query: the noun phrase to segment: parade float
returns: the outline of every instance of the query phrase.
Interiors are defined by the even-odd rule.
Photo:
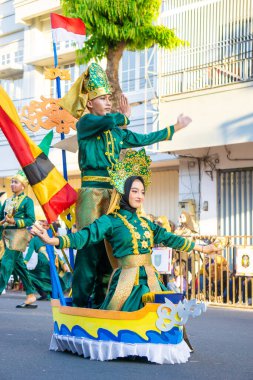
[[[132,312],[93,309],[72,307],[71,298],[64,298],[54,260],[53,246],[47,246],[50,263],[52,283],[52,310],[54,326],[50,347],[51,350],[60,351],[68,351],[98,360],[107,360],[130,356],[145,357],[151,362],[172,364],[186,362],[190,355],[190,350],[183,337],[183,327],[190,316],[195,317],[205,311],[205,304],[196,302],[196,300],[182,300],[182,295],[168,292],[154,293],[145,294],[143,301],[145,305],[142,309]],[[1,104],[0,108],[1,120],[1,129],[7,138],[29,181],[36,195],[49,222],[54,221],[57,216],[75,203],[76,193],[61,175],[42,151],[29,137],[23,129],[14,106],[5,91],[0,87],[1,93]],[[15,145],[13,141],[13,135],[15,139]],[[51,191],[47,191],[49,185]]]
[[[52,299],[51,303],[54,323],[54,329],[50,346],[50,350],[61,351],[68,351],[95,360],[102,361],[131,356],[146,357],[148,361],[163,364],[186,363],[190,355],[190,350],[183,338],[183,327],[190,316],[195,317],[200,315],[206,308],[205,303],[197,304],[196,300],[182,301],[182,294],[169,294],[165,296],[161,294],[154,295],[150,294],[146,295],[146,305],[140,310],[133,312],[99,310],[67,306],[70,300],[66,300],[67,305],[63,306],[59,299]]]
[[[190,300],[183,299],[182,294],[176,294],[171,292],[151,293],[145,294],[143,300],[145,305],[142,309],[132,312],[83,308],[73,307],[71,298],[66,298],[62,291],[54,260],[53,247],[47,245],[47,251],[49,256],[52,282],[52,296],[53,332],[49,350],[60,351],[68,351],[95,360],[108,360],[132,356],[137,357],[145,357],[151,362],[163,364],[185,363],[188,359],[191,351],[184,339],[183,329],[189,317],[196,317],[206,310],[205,304]],[[15,108],[5,91],[0,88],[1,92],[0,111],[1,120],[0,125],[28,179],[49,223],[53,222],[60,215],[66,216],[76,200],[76,192],[61,175],[42,151],[29,137],[23,129]],[[36,116],[40,107],[44,116],[48,113],[48,122],[52,121],[52,116],[60,115],[59,127],[64,118],[63,111],[57,105],[57,101],[42,99],[42,104],[32,104]],[[50,74],[56,79],[58,91],[59,87],[60,74],[57,70],[57,61],[55,55],[55,72]],[[66,158],[63,154],[64,175],[66,173]],[[73,266],[74,259],[72,254],[69,263]],[[65,219],[67,224],[71,217]],[[54,43],[54,53],[56,48]],[[51,127],[47,125],[47,130]]]

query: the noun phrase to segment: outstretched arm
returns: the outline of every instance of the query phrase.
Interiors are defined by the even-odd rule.
[[[56,246],[60,248],[69,248],[80,249],[99,242],[103,240],[106,236],[112,234],[112,226],[109,216],[104,215],[96,220],[91,224],[80,231],[74,233],[61,236],[57,237],[49,237],[46,230],[42,226],[34,225],[31,233],[38,236],[47,244]]]
[[[196,244],[188,239],[174,234],[170,232],[168,232],[163,228],[149,221],[148,222],[154,233],[154,242],[157,244],[163,243],[165,246],[173,248],[178,250],[183,251],[189,252],[193,250],[207,254],[215,253],[220,251],[220,248],[215,247],[213,244],[208,245],[204,246]]]
[[[131,131],[127,130],[122,130],[122,137],[123,143],[122,148],[130,148],[134,147],[147,146],[162,141],[171,140],[175,132],[177,132],[188,126],[191,121],[192,121],[190,117],[180,114],[177,119],[176,125],[172,125],[161,130],[147,134],[143,134],[135,133]]]

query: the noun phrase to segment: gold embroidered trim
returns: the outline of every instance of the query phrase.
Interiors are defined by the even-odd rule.
[[[108,130],[104,132],[104,133],[106,137],[107,150],[106,150],[105,154],[108,158],[109,161],[111,165],[111,169],[112,167],[113,169],[114,163],[111,158],[111,156],[114,160],[115,150],[114,140],[112,134],[110,130]]]
[[[180,251],[184,251],[185,248],[187,244],[187,239],[185,239],[185,241],[183,245],[180,249]]]
[[[124,115],[123,114],[124,118],[124,122],[123,126],[126,126],[128,121],[127,117]]]
[[[119,278],[114,294],[107,307],[108,310],[121,310],[128,297],[131,295],[132,290],[134,286],[139,285],[139,270],[141,266],[144,266],[147,276],[147,281],[150,292],[161,292],[161,288],[158,281],[155,271],[154,267],[152,266],[151,255],[149,254],[144,254],[136,256],[132,255],[128,255],[117,260],[121,268],[121,272]],[[113,274],[114,276],[115,270]]]
[[[67,248],[69,248],[71,244],[70,245],[70,240],[69,236],[66,235],[65,237],[66,237]]]
[[[132,225],[128,222],[126,218],[119,214],[120,213],[115,212],[114,215],[118,216],[122,221],[124,224],[129,230],[132,236],[133,250],[134,255],[139,255],[138,245],[138,241],[135,235],[135,231],[133,225]]]
[[[166,140],[169,140],[171,136],[171,127],[169,127],[171,126],[167,127],[167,135]]]
[[[83,176],[82,179],[82,181],[88,181],[103,182],[110,182],[110,178],[109,177],[99,176]]]
[[[180,249],[180,251],[188,251],[188,249],[189,249],[191,245],[191,241],[190,241],[187,239],[185,239],[185,241],[183,245]]]
[[[63,241],[62,247],[63,249],[65,248],[69,248],[70,246],[70,240],[68,236],[66,235],[62,236],[61,237]]]
[[[14,196],[6,200],[6,203],[4,211],[5,212],[8,214],[8,207],[11,203],[13,210],[12,215],[9,216],[11,216],[15,215],[15,214],[18,210],[22,202],[26,197],[26,195],[24,194],[20,196]]]
[[[149,254],[143,254],[136,256],[132,255],[128,255],[121,258],[118,258],[119,267],[121,267],[125,269],[136,267],[145,266],[151,266],[152,264],[151,255]]]
[[[121,310],[125,302],[130,295],[132,291],[136,279],[137,271],[138,267],[132,267],[134,268],[122,269],[121,271],[115,291],[107,307],[107,310]]]
[[[17,223],[18,227],[22,228],[25,227],[25,223],[24,220],[20,219],[17,221]]]
[[[95,99],[97,97],[109,94],[111,94],[111,91],[109,91],[103,87],[98,88],[94,89],[96,90],[90,91],[88,93],[89,100]]]
[[[150,241],[150,245],[151,249],[153,248],[154,244],[154,234],[152,230],[147,222],[144,218],[140,217],[138,217],[139,221],[140,219],[141,221],[145,227],[150,233],[150,238],[149,236]]]

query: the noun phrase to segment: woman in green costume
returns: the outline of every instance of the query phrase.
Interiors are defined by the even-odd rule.
[[[150,161],[143,148],[140,152],[128,151],[123,161],[116,164],[113,170],[109,171],[112,182],[116,189],[107,215],[104,215],[88,226],[78,232],[60,237],[49,238],[46,230],[38,225],[34,226],[32,232],[37,235],[48,244],[55,245],[61,248],[72,247],[78,249],[97,243],[105,239],[111,244],[113,251],[113,256],[116,261],[115,269],[111,277],[106,297],[101,307],[103,309],[111,310],[134,311],[143,307],[142,296],[149,292],[157,292],[168,290],[160,281],[151,261],[152,246],[162,243],[166,246],[189,252],[193,249],[206,253],[215,251],[213,245],[202,247],[182,237],[176,235],[140,216],[137,210],[141,208],[145,195],[145,190],[149,183],[150,173],[149,165]]]

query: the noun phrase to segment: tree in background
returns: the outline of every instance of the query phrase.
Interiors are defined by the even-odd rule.
[[[79,64],[84,63],[88,63],[91,59],[100,60],[105,57],[107,61],[106,73],[113,90],[113,110],[115,111],[118,107],[118,100],[122,91],[120,86],[118,73],[120,60],[125,49],[134,51],[152,47],[156,44],[161,47],[169,49],[173,49],[185,43],[178,38],[173,30],[161,25],[154,25],[159,15],[162,0],[61,0],[64,16],[80,18],[85,22],[88,39],[81,50],[77,50],[77,61]]]

